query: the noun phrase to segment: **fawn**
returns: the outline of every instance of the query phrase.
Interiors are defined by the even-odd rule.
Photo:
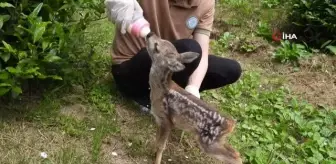
[[[187,52],[179,54],[174,46],[169,41],[161,39],[158,36],[151,32],[146,37],[146,47],[152,62],[150,71],[149,84],[150,85],[151,113],[153,115],[158,126],[158,130],[156,136],[156,142],[157,146],[155,164],[161,164],[162,155],[172,128],[176,127],[182,130],[195,134],[197,140],[202,150],[211,156],[216,158],[229,164],[241,164],[242,160],[239,153],[229,144],[225,142],[226,135],[232,132],[236,122],[232,119],[221,116],[214,108],[210,106],[200,99],[192,95],[180,87],[174,82],[172,80],[172,73],[180,71],[186,67],[182,63],[189,63],[196,59],[200,54],[192,52]]]

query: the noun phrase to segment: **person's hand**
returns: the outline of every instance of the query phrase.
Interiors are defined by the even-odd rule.
[[[192,94],[198,98],[200,98],[199,88],[198,90],[198,88],[191,85],[187,85],[189,86],[186,86],[185,90]]]
[[[138,19],[142,17],[143,17],[143,11],[141,7],[137,1],[135,0],[105,0],[105,5],[107,9],[107,11],[108,17],[110,21],[119,25],[120,25],[121,29],[121,33],[124,34],[126,33],[128,26]]]

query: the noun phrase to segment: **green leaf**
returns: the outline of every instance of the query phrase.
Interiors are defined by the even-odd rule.
[[[28,56],[27,54],[28,53],[24,51],[20,51],[18,54],[18,59],[19,57],[20,61]]]
[[[56,26],[56,34],[58,35],[59,39],[59,48],[62,48],[64,45],[65,39],[65,35],[62,25],[59,23],[57,23]]]
[[[70,4],[66,4],[64,5],[58,9],[58,11],[65,10],[72,7],[71,6]]]
[[[0,80],[5,80],[9,78],[9,73],[7,71],[3,71],[1,72],[0,73]]]
[[[35,42],[40,40],[45,32],[47,23],[43,22],[45,23],[41,23],[37,24],[37,26],[34,32],[33,36],[33,40],[34,44]]]
[[[40,11],[43,5],[43,3],[40,3],[33,11],[29,16],[30,17],[36,17]]]
[[[0,8],[15,8],[12,4],[5,2],[0,2]]]
[[[15,52],[11,45],[7,43],[4,41],[2,41],[3,44],[7,50],[11,53],[15,53]]]
[[[2,29],[4,22],[8,21],[10,19],[10,15],[0,15],[0,29]]]
[[[8,53],[1,53],[0,56],[3,60],[3,61],[7,62],[10,58],[10,54]]]
[[[48,77],[42,74],[40,74],[36,76],[38,77],[36,78],[42,79],[46,79]]]
[[[13,67],[8,67],[5,69],[7,69],[9,73],[14,74],[18,74],[20,71],[21,73],[21,71]]]
[[[293,44],[293,47],[294,45],[296,50],[296,48],[299,49],[305,49],[306,47],[304,45],[300,44]]]
[[[0,87],[11,87],[13,85],[6,83],[0,83]]]
[[[56,30],[56,34],[60,37],[58,38],[64,39],[64,35],[65,35],[62,25],[60,23],[56,23],[55,28]]]
[[[331,51],[335,56],[336,54],[336,46],[332,46],[330,45],[326,47],[327,49]]]
[[[275,108],[280,110],[284,110],[284,107],[280,105],[276,104],[274,106]]]
[[[17,28],[21,29],[31,34],[33,33],[31,30],[26,28],[21,25],[18,25]]]
[[[0,20],[2,20],[4,22],[8,21],[11,17],[10,15],[0,15]]]
[[[322,44],[320,48],[324,48],[325,47],[333,41],[331,40],[330,40],[326,41],[326,42]]]
[[[37,67],[33,67],[31,68],[30,68],[26,70],[25,71],[26,75],[28,73],[29,74],[33,74],[37,75],[41,73],[37,71],[41,68]]]
[[[13,92],[17,94],[21,94],[22,93],[22,89],[20,87],[16,86],[15,85],[12,89]]]
[[[47,41],[43,41],[42,44],[42,48],[44,52],[47,48],[48,48],[50,43]]]
[[[220,100],[220,98],[221,98],[219,94],[215,92],[212,92],[211,94],[213,98],[217,99],[215,100]]]
[[[63,80],[63,78],[59,76],[53,75],[49,75],[51,76],[47,76],[55,80]]]
[[[323,156],[319,151],[315,150],[312,150],[314,157],[314,158],[320,162],[321,161],[325,158]]]
[[[1,96],[5,95],[9,90],[10,92],[10,88],[4,88],[0,87],[0,96]]]
[[[336,159],[336,151],[335,150],[333,151],[329,151],[327,152],[330,157]]]
[[[58,56],[53,54],[47,54],[49,55],[45,56],[44,60],[47,62],[51,63],[57,61],[61,60],[62,59]]]

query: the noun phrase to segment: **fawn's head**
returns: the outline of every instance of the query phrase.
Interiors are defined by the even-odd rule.
[[[198,53],[192,52],[178,53],[178,52],[175,47],[172,43],[166,40],[160,38],[152,32],[146,36],[146,47],[150,57],[152,61],[152,65],[154,65],[158,66],[162,68],[167,68],[171,71],[174,72],[178,72],[184,69],[185,67],[183,63],[189,63],[195,60],[200,54]]]

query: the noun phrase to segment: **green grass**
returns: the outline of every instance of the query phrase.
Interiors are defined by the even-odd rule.
[[[244,155],[246,161],[250,163],[330,163],[335,162],[335,155],[336,141],[335,137],[336,131],[335,127],[336,113],[335,109],[329,108],[318,109],[308,103],[293,96],[278,80],[267,77],[262,81],[260,80],[263,75],[256,72],[246,72],[242,80],[235,84],[215,92],[210,92],[206,95],[215,99],[223,112],[231,115],[238,120],[238,126],[235,133],[232,137],[231,140]]]
[[[141,114],[133,104],[122,97],[116,92],[110,72],[111,57],[110,48],[113,37],[114,27],[106,19],[92,23],[89,27],[75,42],[73,58],[78,58],[78,62],[74,63],[73,69],[77,73],[65,78],[68,83],[56,87],[46,92],[41,99],[35,98],[23,99],[5,106],[1,106],[0,115],[0,163],[26,163],[30,164],[43,163],[71,164],[102,163],[150,163],[154,157],[155,124],[151,116]],[[202,93],[202,97],[208,102],[217,105],[220,111],[233,117],[238,121],[236,129],[229,139],[232,144],[241,152],[245,163],[263,164],[268,163],[314,163],[331,164],[336,162],[336,121],[336,112],[335,107],[328,107],[316,106],[293,94],[287,86],[286,80],[276,73],[272,76],[254,66],[244,68],[243,76],[237,83],[223,88]],[[227,54],[231,43],[237,43],[240,52],[247,53],[252,53],[261,46],[254,41],[257,36],[248,32],[258,30],[258,21],[254,22],[250,20],[260,20],[264,22],[273,22],[268,13],[270,8],[261,8],[259,3],[252,1],[225,1],[222,11],[232,11],[227,20],[236,26],[218,40],[213,47],[218,53],[222,52]],[[207,156],[198,149],[193,138],[188,133],[181,139],[181,131],[175,129],[163,158],[164,163],[187,163],[200,164],[218,162]],[[46,152],[49,158],[43,159],[38,155],[42,152]],[[266,26],[261,26],[259,31],[268,33]],[[270,1],[265,4],[277,4],[277,1]],[[111,152],[117,152],[119,156],[113,156]],[[261,44],[270,44],[267,42],[261,41]],[[241,14],[234,17],[234,13]],[[238,43],[233,41],[238,38]]]

